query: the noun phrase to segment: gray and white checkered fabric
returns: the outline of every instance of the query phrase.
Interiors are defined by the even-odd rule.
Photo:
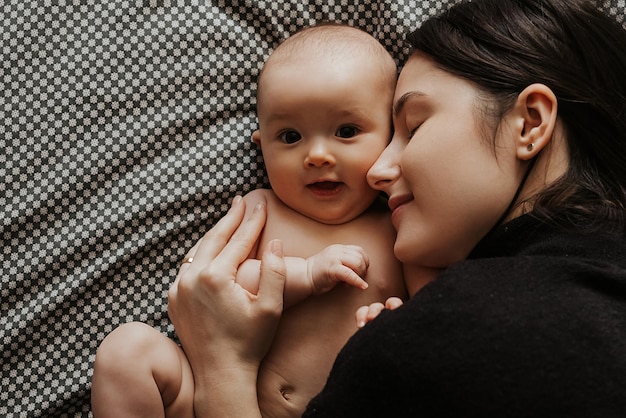
[[[400,64],[408,52],[402,41],[403,33],[456,0],[411,0],[397,1],[353,0],[214,1],[120,0],[62,0],[56,1],[6,0],[0,3],[0,338],[0,417],[89,416],[89,389],[96,347],[113,328],[128,321],[144,321],[174,338],[166,312],[166,294],[181,257],[224,212],[233,196],[267,184],[261,160],[249,138],[256,125],[254,96],[258,69],[275,44],[300,27],[322,21],[340,21],[359,26],[381,39]],[[624,0],[606,2],[606,9],[624,21]]]

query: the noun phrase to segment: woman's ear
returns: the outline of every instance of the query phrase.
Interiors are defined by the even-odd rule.
[[[515,114],[517,130],[515,134],[517,158],[524,160],[529,160],[535,157],[541,150],[547,146],[552,138],[556,126],[558,102],[556,97],[550,88],[543,84],[532,84],[524,89],[519,95],[515,105]]]
[[[255,130],[252,134],[252,140],[260,149],[261,143],[261,135],[259,130]]]

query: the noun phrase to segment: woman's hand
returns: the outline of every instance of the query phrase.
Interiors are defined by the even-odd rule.
[[[264,250],[261,265],[261,278],[257,295],[250,293],[235,282],[238,266],[246,259],[264,226],[266,217],[265,206],[259,203],[244,222],[245,205],[241,197],[236,197],[230,210],[200,241],[187,255],[194,260],[181,266],[178,276],[169,291],[168,313],[194,372],[195,392],[194,406],[197,416],[241,416],[252,417],[259,413],[256,397],[256,382],[259,364],[267,352],[273,339],[282,310],[285,269],[281,241],[271,241]]]
[[[361,328],[378,316],[383,310],[387,309],[392,310],[397,308],[403,304],[403,302],[400,298],[396,297],[391,297],[386,300],[384,305],[379,302],[373,303],[367,306],[363,306],[357,309],[356,314],[357,327]]]

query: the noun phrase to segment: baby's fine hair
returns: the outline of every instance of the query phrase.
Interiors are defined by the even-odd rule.
[[[335,60],[342,60],[349,59],[357,54],[362,54],[380,66],[381,75],[386,78],[390,84],[395,85],[397,74],[397,66],[390,54],[376,38],[359,28],[342,24],[329,22],[303,28],[295,32],[278,44],[266,61],[258,77],[258,86],[260,87],[262,78],[265,71],[272,66],[295,59],[302,55],[311,56],[321,56]],[[257,99],[261,89],[257,88]]]
[[[299,52],[303,52],[314,55],[319,54],[335,56],[338,59],[357,53],[365,53],[386,61],[390,56],[385,47],[372,36],[363,30],[356,27],[338,23],[326,22],[300,29],[281,42],[275,49],[272,55],[277,56],[281,53],[287,54],[287,58],[291,54]]]

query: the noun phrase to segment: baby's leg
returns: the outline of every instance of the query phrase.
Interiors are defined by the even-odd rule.
[[[193,417],[193,396],[194,392],[193,377],[189,364],[183,352],[172,340],[146,324],[136,322],[123,325],[116,329],[104,339],[97,352],[92,383],[92,391],[91,395],[92,409],[95,418],[106,417]]]

